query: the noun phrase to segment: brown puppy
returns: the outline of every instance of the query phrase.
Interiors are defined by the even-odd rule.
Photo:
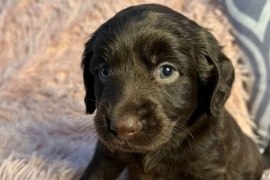
[[[151,4],[130,7],[118,13],[100,27],[86,44],[82,62],[84,83],[86,90],[85,102],[87,113],[93,113],[97,107],[96,115],[94,120],[99,139],[93,159],[80,180],[114,180],[126,166],[128,170],[128,178],[134,180],[259,180],[262,173],[262,160],[256,146],[240,129],[233,118],[224,108],[224,104],[230,93],[234,77],[234,72],[232,64],[222,52],[217,40],[208,31],[182,15],[164,6]]]

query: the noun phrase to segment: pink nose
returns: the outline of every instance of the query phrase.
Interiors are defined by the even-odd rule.
[[[136,119],[132,118],[126,118],[123,120],[118,121],[114,120],[111,120],[110,123],[110,130],[114,131],[119,138],[123,140],[129,140],[133,139],[138,131],[139,127],[138,121]]]

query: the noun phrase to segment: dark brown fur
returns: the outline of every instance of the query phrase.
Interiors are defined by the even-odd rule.
[[[259,180],[262,173],[262,160],[255,144],[240,129],[233,118],[224,108],[224,104],[230,94],[231,88],[234,78],[234,72],[232,64],[222,52],[217,40],[208,31],[182,15],[164,6],[151,4],[130,7],[118,13],[100,27],[86,44],[82,62],[84,82],[86,90],[85,104],[87,113],[93,113],[97,109],[94,121],[99,138],[93,159],[80,180],[114,180],[124,168],[128,168],[128,178],[134,180]],[[175,79],[162,79],[157,74],[164,63],[174,68]],[[108,69],[108,77],[101,73],[105,64]]]

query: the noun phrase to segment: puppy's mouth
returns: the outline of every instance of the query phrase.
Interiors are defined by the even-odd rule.
[[[153,150],[153,149],[148,148],[143,146],[136,146],[132,144],[127,141],[121,142],[123,143],[116,143],[114,144],[110,143],[101,141],[103,142],[106,147],[106,148],[112,152],[117,151],[129,152],[134,153],[145,153],[145,152]]]
[[[134,153],[145,153],[151,151],[157,150],[158,149],[164,144],[168,142],[168,140],[163,141],[163,143],[159,142],[160,143],[150,143],[146,145],[143,145],[137,144],[141,142],[129,141],[124,141],[118,138],[112,139],[111,141],[107,141],[102,138],[100,138],[101,141],[107,148],[109,150],[112,152],[116,151],[120,151]]]

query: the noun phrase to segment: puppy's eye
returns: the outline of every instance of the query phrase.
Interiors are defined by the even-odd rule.
[[[158,77],[162,79],[172,79],[179,75],[179,74],[175,69],[175,68],[169,65],[165,65],[161,66],[158,70]]]
[[[107,65],[103,65],[100,69],[99,74],[100,78],[104,78],[102,79],[106,78],[105,79],[109,76],[109,67]]]

